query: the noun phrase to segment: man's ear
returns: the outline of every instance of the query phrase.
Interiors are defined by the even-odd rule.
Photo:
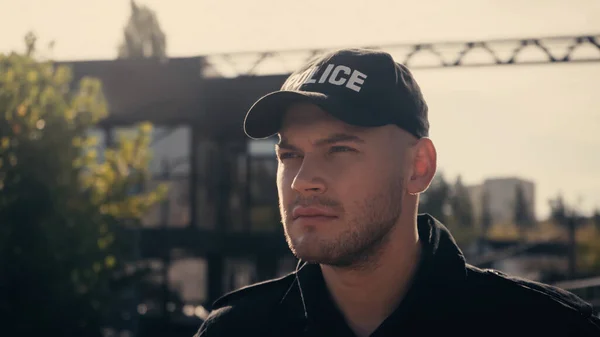
[[[425,137],[418,140],[417,142],[413,147],[412,166],[411,175],[409,178],[407,185],[407,193],[414,195],[422,193],[427,190],[435,175],[437,168],[437,153],[434,145],[431,139]]]

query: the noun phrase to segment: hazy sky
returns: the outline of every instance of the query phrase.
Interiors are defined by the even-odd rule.
[[[543,217],[547,212],[547,199],[561,190],[570,199],[583,198],[583,208],[600,207],[600,134],[600,108],[598,102],[600,87],[600,63],[555,65],[417,70],[415,74],[430,106],[431,135],[438,149],[439,165],[451,178],[461,173],[466,183],[477,183],[488,176],[518,176],[535,181],[537,189],[537,212]],[[168,54],[172,56],[187,56],[218,52],[334,46],[370,45],[396,43],[600,33],[600,0],[514,0],[358,1],[212,0],[138,0],[156,10],[161,25],[167,36]],[[0,5],[0,52],[23,49],[23,37],[28,30],[36,31],[42,44],[55,40],[53,58],[62,60],[114,58],[129,12],[129,0],[1,0]]]

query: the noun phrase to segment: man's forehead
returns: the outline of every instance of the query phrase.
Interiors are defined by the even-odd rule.
[[[414,137],[404,130],[395,125],[389,125],[374,127],[368,127],[352,125],[345,122],[335,117],[316,105],[308,103],[296,103],[288,108],[282,117],[282,121],[280,129],[277,134],[279,138],[280,142],[284,140],[287,142],[292,139],[303,139],[307,137],[324,140],[329,139],[349,139],[353,136],[358,137],[364,142],[379,139],[385,142],[403,144],[408,142],[412,143]],[[347,135],[343,137],[337,137],[340,135]]]
[[[335,143],[344,142],[365,143],[364,139],[358,135],[354,134],[341,132],[325,134],[319,136],[310,138],[311,139],[305,138],[312,141],[316,145],[334,144]],[[285,144],[289,143],[288,138],[283,135],[279,134],[279,144]]]
[[[293,122],[284,124],[277,134],[280,140],[291,138],[306,138],[308,137],[318,139],[332,138],[339,139],[345,139],[365,137],[368,132],[368,128],[350,125],[340,121],[334,120],[319,120],[319,121],[307,119],[293,123]]]
[[[333,144],[339,142],[346,142],[376,144],[388,144],[385,146],[394,147],[399,146],[404,147],[413,145],[419,140],[410,134],[394,125],[388,125],[380,127],[358,127],[344,123],[335,127],[325,126],[300,128],[292,127],[280,130],[277,134],[279,138],[279,144],[286,145],[290,145],[297,142],[309,141],[315,145]]]

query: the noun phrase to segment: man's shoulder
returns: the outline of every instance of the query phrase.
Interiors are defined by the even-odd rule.
[[[238,329],[242,332],[248,333],[252,326],[256,324],[263,323],[272,316],[272,311],[276,308],[278,304],[292,288],[295,282],[295,273],[291,273],[281,277],[261,282],[250,285],[225,294],[214,302],[210,313],[195,336],[198,337],[218,335],[229,335]]]
[[[284,276],[256,283],[237,289],[222,296],[213,303],[214,309],[226,306],[232,306],[242,304],[249,301],[252,302],[256,299],[260,298],[262,303],[267,304],[268,301],[263,301],[266,299],[272,299],[281,298],[285,293],[293,284],[295,280],[296,273],[292,272]]]
[[[592,305],[574,294],[558,287],[511,275],[492,269],[481,269],[467,265],[468,286],[478,298],[477,300],[486,302],[488,307],[494,308],[517,315],[527,315],[529,321],[534,321],[539,318],[547,321],[556,318],[556,324],[575,324],[584,329],[589,329],[594,332],[600,332],[600,320]]]

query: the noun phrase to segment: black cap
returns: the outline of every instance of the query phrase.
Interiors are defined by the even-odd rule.
[[[391,55],[385,52],[363,49],[343,49],[321,55],[288,77],[280,90],[263,96],[249,109],[244,122],[244,132],[253,139],[263,139],[275,135],[279,130],[283,115],[292,103],[305,102],[313,103],[340,120],[352,125],[370,127],[394,124],[419,138],[427,137],[429,132],[428,109],[418,85],[407,67],[394,61]]]

